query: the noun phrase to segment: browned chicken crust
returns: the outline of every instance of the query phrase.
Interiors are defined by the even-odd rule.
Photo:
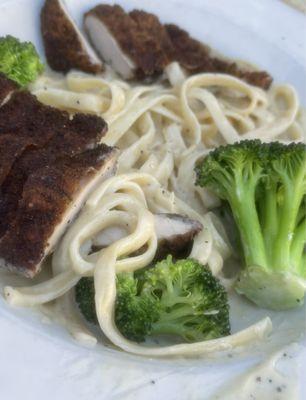
[[[116,150],[105,145],[98,145],[107,130],[107,125],[103,119],[94,115],[76,114],[72,117],[66,112],[42,104],[29,92],[16,90],[0,109],[0,265],[31,277],[38,272],[44,256],[49,253],[68,223],[64,218],[72,218],[82,205],[92,187],[112,169],[116,160]]]
[[[33,171],[28,177],[22,191],[22,196],[19,202],[15,218],[7,232],[0,242],[0,255],[10,269],[16,269],[30,277],[36,274],[45,254],[45,250],[49,245],[49,240],[57,226],[62,222],[63,216],[74,198],[78,195],[86,181],[90,180],[103,166],[107,160],[114,156],[114,149],[100,144],[97,148],[83,152],[72,157],[59,157],[54,163],[45,165],[38,170]]]
[[[54,133],[54,126],[63,127],[69,119],[69,115],[66,113],[51,107],[47,107],[38,101],[35,96],[26,91],[17,91],[11,96],[10,101],[3,105],[0,109],[0,135],[4,133],[11,132],[17,136],[20,136],[23,132],[36,143],[45,143]]]
[[[103,68],[101,63],[93,62],[90,58],[79,37],[73,25],[63,10],[61,4],[60,0],[46,0],[41,12],[41,29],[47,60],[51,68],[57,71],[66,72],[72,69],[78,69],[85,72],[94,73],[100,72]]]
[[[86,142],[88,146],[94,146],[103,136],[106,132],[107,126],[104,120],[94,115],[76,114],[72,120],[67,112],[45,105],[39,102],[35,96],[26,91],[17,91],[11,97],[9,101],[0,108],[0,135],[5,134],[9,132],[17,136],[25,136],[33,141],[33,145],[44,145],[52,137],[56,134],[64,134],[72,130],[79,131],[78,140]]]
[[[272,78],[266,71],[249,71],[240,69],[236,63],[223,60],[211,56],[209,48],[190,36],[187,32],[176,25],[172,24],[166,24],[165,26],[170,37],[175,51],[174,59],[180,63],[185,69],[192,73],[209,72],[226,73],[244,80],[253,85],[258,86],[264,89],[268,89],[272,82]]]
[[[171,41],[164,26],[160,22],[158,18],[153,14],[140,10],[134,10],[128,14],[133,19],[137,26],[136,28],[141,34],[139,40],[145,44],[142,48],[140,44],[137,60],[137,65],[139,65],[144,75],[148,75],[147,70],[154,74],[162,73],[164,68],[172,61],[174,55],[173,48]]]
[[[138,33],[136,27],[136,25],[132,19],[123,9],[123,8],[117,5],[112,6],[106,4],[102,4],[95,7],[84,15],[84,19],[88,16],[93,16],[101,20],[116,40],[119,46],[124,53],[128,54],[135,63],[140,68],[137,63],[138,59],[137,49],[138,45]]]
[[[176,258],[185,258],[189,256],[195,236],[202,231],[203,227],[201,223],[188,217],[177,214],[165,213],[159,213],[155,215],[155,224],[159,225],[163,219],[168,224],[164,224],[165,231],[157,227],[157,232],[158,246],[154,261],[160,261],[170,254]],[[175,231],[175,223],[176,221],[181,223],[183,226],[180,232]]]
[[[47,162],[46,156],[50,161],[59,154],[73,155],[82,151],[96,147],[107,130],[106,122],[99,117],[91,115],[76,114],[72,120],[67,112],[43,105],[32,95],[26,91],[14,92],[9,102],[0,108],[0,142],[1,146],[0,157],[1,184],[0,191],[0,238],[4,234],[13,218],[22,189],[28,173],[32,169],[39,168]],[[9,138],[7,131],[12,138]]]
[[[6,178],[9,174],[14,163],[17,158],[22,154],[29,144],[29,140],[24,137],[18,137],[12,134],[6,134],[4,135],[0,135],[0,187]],[[0,202],[1,205],[1,199]]]
[[[115,36],[121,46],[126,47],[128,51],[130,46],[134,45],[130,43],[131,39],[131,30],[133,26],[133,22],[127,13],[123,9],[121,6],[117,5],[100,4],[95,7],[86,13],[85,13],[84,17],[91,15],[96,17],[102,20],[108,28]]]
[[[176,25],[172,24],[163,25],[155,15],[141,10],[134,10],[129,13],[125,12],[123,8],[118,5],[114,5],[100,4],[85,14],[84,18],[91,16],[100,20],[107,28],[112,36],[119,46],[122,52],[134,62],[135,68],[131,76],[140,79],[160,75],[168,64],[174,61],[178,62],[189,72],[193,74],[202,72],[225,73],[243,79],[249,83],[260,87],[267,90],[271,84],[272,80],[271,76],[265,71],[254,71],[240,68],[235,62],[232,62],[213,56],[209,48],[197,40],[191,37],[187,32]],[[99,39],[97,36],[94,40],[97,48]]]
[[[0,169],[2,169],[3,182],[0,188],[0,238],[5,233],[14,217],[23,186],[29,174],[34,171],[49,163],[53,163],[56,158],[63,155],[72,156],[86,150],[95,148],[107,130],[107,126],[104,120],[94,115],[76,114],[72,120],[68,113],[42,104],[30,92],[23,91],[14,93],[9,102],[0,108],[0,141],[6,132],[13,132],[17,149],[11,144],[7,149],[5,157],[0,157]]]
[[[135,10],[129,14],[124,11],[123,8],[117,5],[112,6],[110,5],[102,4],[97,6],[85,14],[85,18],[91,15],[101,20],[116,40],[121,50],[133,60],[136,66],[136,75],[140,78],[161,73],[163,69],[170,61],[168,53],[170,52],[171,44],[164,28],[155,15],[143,11]]]

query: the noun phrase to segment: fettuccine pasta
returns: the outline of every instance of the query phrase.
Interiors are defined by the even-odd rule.
[[[168,65],[166,72],[169,84],[162,81],[153,85],[134,85],[120,80],[109,71],[102,77],[72,71],[64,77],[45,75],[38,79],[32,87],[32,91],[43,103],[65,109],[73,113],[80,111],[98,114],[107,121],[109,128],[102,142],[120,149],[117,175],[107,180],[91,195],[78,217],[55,250],[52,262],[53,278],[33,287],[19,288],[6,287],[5,294],[10,303],[21,306],[35,306],[55,300],[68,312],[72,308],[71,291],[82,276],[94,276],[96,309],[100,327],[105,335],[118,347],[132,353],[151,356],[185,355],[189,356],[229,349],[249,343],[262,338],[271,331],[271,321],[267,318],[244,330],[230,336],[205,342],[158,347],[141,346],[124,338],[118,330],[114,321],[116,293],[116,273],[133,271],[147,266],[155,256],[157,244],[153,215],[158,212],[175,213],[185,215],[202,223],[203,231],[195,237],[190,256],[210,266],[214,275],[219,277],[226,286],[232,283],[223,276],[223,262],[232,252],[223,229],[211,210],[219,204],[219,200],[209,191],[195,186],[194,166],[196,162],[217,146],[245,139],[259,138],[263,141],[279,140],[285,142],[304,141],[303,132],[305,124],[305,116],[299,105],[298,97],[294,89],[287,85],[274,85],[266,92],[229,75],[208,73],[187,77],[177,64]],[[125,229],[126,235],[106,247],[91,253],[92,244],[95,238],[105,230],[113,226]],[[89,331],[75,320],[71,333],[77,338],[94,339]]]

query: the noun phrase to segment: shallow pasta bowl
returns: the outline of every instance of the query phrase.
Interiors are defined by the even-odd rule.
[[[1,398],[14,399],[64,398],[69,399],[155,399],[162,395],[171,400],[200,399],[211,399],[215,392],[251,367],[262,358],[263,352],[269,353],[298,339],[305,329],[305,308],[290,312],[270,313],[276,332],[266,343],[234,358],[227,355],[220,359],[201,359],[151,360],[135,357],[101,345],[91,349],[85,348],[74,342],[65,329],[59,324],[48,324],[48,318],[29,310],[9,308],[1,297],[0,302],[0,373]],[[187,5],[184,0],[152,1],[116,1],[127,8],[141,7],[158,14],[162,20],[175,22],[226,55],[250,61],[271,72],[276,81],[290,83],[296,87],[302,102],[306,107],[306,45],[305,41],[306,29],[305,16],[276,0],[221,0],[214,2],[207,0],[190,0]],[[42,0],[0,0],[0,35],[11,34],[26,40],[32,40],[43,55],[39,26],[39,13]],[[267,311],[246,304],[236,308],[237,317],[232,325],[235,332],[267,315]],[[83,12],[98,2],[93,0],[69,0],[68,8],[80,23]],[[306,363],[305,350],[300,360],[305,371]],[[306,398],[305,382],[301,397]]]

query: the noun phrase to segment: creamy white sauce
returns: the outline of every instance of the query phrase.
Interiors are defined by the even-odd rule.
[[[219,399],[226,400],[298,400],[298,385],[297,362],[296,354],[301,346],[294,344],[280,350],[263,362],[258,364],[246,373],[240,376],[227,386],[213,396],[211,400],[217,400]]]
[[[52,302],[41,305],[37,309],[43,315],[41,320],[43,323],[50,324],[54,323],[63,326],[71,335],[76,342],[85,347],[93,347],[97,344],[97,340],[96,336],[92,333],[85,327],[85,323],[81,315],[78,310],[74,300],[74,291],[70,291],[70,292],[63,296],[60,301]]]
[[[266,400],[298,400],[298,393],[295,353],[302,352],[294,347],[286,348],[286,346],[276,352],[274,348],[281,344],[290,343],[293,337],[301,336],[305,322],[302,317],[305,313],[305,308],[295,312],[291,312],[287,317],[262,310],[257,312],[269,314],[273,320],[275,329],[270,340],[258,346],[257,350],[250,348],[241,349],[240,353],[235,355],[231,352],[215,359],[202,358],[195,360],[185,360],[181,358],[156,362],[151,360],[146,360],[142,363],[138,357],[128,356],[122,352],[106,349],[105,344],[98,344],[94,349],[82,350],[62,366],[65,377],[76,377],[90,387],[90,391],[95,392],[95,387],[98,391],[97,382],[103,381],[103,392],[110,396],[114,394],[122,394],[124,399],[133,399],[138,390],[147,386],[148,393],[158,390],[160,384],[164,385],[166,379],[181,387],[182,399],[207,400]],[[75,319],[73,315],[68,318],[62,314],[62,310],[51,303],[41,308],[40,319],[45,323],[64,326],[69,331],[75,330]],[[232,318],[235,329],[239,329],[240,324],[247,324],[254,307],[240,296],[232,300]],[[90,346],[94,344],[94,337],[89,331],[87,337],[74,335],[74,340],[83,345]],[[198,389],[202,381],[207,375],[211,376],[211,383],[209,388],[203,392]],[[254,355],[260,352],[262,361],[254,367]],[[233,375],[237,373],[237,367],[240,373],[244,367],[244,374],[233,380]],[[118,376],[118,368],[128,369],[124,374]],[[113,379],[116,383],[114,386],[110,385],[106,387]],[[53,333],[60,337],[60,332],[56,329]],[[9,278],[8,273],[3,273],[1,277],[4,281],[5,274]],[[213,370],[216,375],[216,381],[211,375]],[[231,384],[222,385],[230,379]],[[45,331],[50,332],[48,326]],[[65,340],[70,341],[68,335]],[[16,280],[20,277],[15,276]]]

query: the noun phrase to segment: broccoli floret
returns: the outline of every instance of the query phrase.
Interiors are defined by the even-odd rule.
[[[129,339],[139,342],[143,341],[148,337],[162,334],[179,336],[189,342],[199,341],[216,338],[230,334],[229,309],[226,290],[207,268],[192,259],[180,260],[174,263],[170,255],[168,258],[158,263],[153,267],[132,273],[122,273],[117,276],[117,294],[115,316],[116,325],[123,335]],[[88,320],[92,321],[92,308],[88,307],[88,297],[94,304],[94,297],[92,291],[82,284],[83,278],[78,285],[76,293],[76,299],[81,311]],[[93,289],[92,279],[91,284]]]
[[[88,322],[92,323],[97,324],[97,318],[95,306],[95,292],[93,278],[86,277],[81,279],[76,286],[75,291],[75,298],[81,312],[87,320]]]
[[[242,271],[237,282],[236,288],[238,292],[245,295],[259,306],[278,310],[291,308],[303,304],[306,287],[306,262],[304,250],[306,239],[306,210],[305,205],[306,183],[306,146],[301,143],[287,145],[276,142],[268,143],[262,143],[258,140],[251,140],[220,147],[213,151],[196,166],[197,179],[196,184],[208,187],[229,204],[239,231],[245,263],[245,267]]]
[[[152,323],[158,319],[159,313],[159,305],[155,298],[151,296],[143,295],[141,296],[139,292],[139,280],[134,277],[133,273],[122,273],[117,276],[117,288],[116,307],[115,318],[118,329],[128,338],[137,342],[144,341],[146,337],[151,330]]]
[[[23,87],[36,79],[39,74],[43,71],[44,67],[33,44],[29,42],[22,42],[16,38],[10,35],[0,38],[0,71],[12,80],[16,82]]]
[[[191,259],[179,260],[173,263],[171,255],[167,259],[157,263],[155,267],[150,269],[144,270],[142,279],[143,285],[141,291],[141,296],[149,296],[156,299],[159,309],[159,313],[158,318],[151,325],[149,335],[166,334],[170,334],[177,335],[189,342],[201,341],[216,338],[230,334],[229,311],[226,291],[217,278],[214,277],[208,267],[203,266],[195,260]]]

